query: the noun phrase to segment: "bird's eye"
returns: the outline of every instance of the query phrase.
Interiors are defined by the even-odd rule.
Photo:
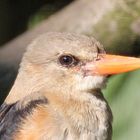
[[[59,60],[60,64],[67,67],[76,65],[78,62],[78,61],[74,56],[70,55],[63,55],[59,57]]]

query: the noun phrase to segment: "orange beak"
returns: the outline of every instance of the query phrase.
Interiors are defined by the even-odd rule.
[[[116,55],[100,54],[99,55],[99,59],[97,59],[97,60],[93,62],[89,62],[84,66],[84,70],[86,70],[89,74],[106,75],[117,74],[130,71],[135,70],[140,68],[140,58],[130,57]]]

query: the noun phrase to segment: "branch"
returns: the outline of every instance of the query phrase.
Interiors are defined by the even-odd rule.
[[[23,53],[24,52],[26,47],[34,38],[40,34],[50,31],[63,31],[81,33],[87,34],[92,33],[92,28],[102,19],[105,14],[109,12],[112,8],[112,4],[111,4],[110,0],[87,0],[89,1],[83,0],[78,0],[73,2],[73,3],[66,7],[62,10],[41,23],[33,29],[26,32],[7,44],[1,49],[0,50],[0,62],[9,63],[13,65],[17,65],[20,61]]]

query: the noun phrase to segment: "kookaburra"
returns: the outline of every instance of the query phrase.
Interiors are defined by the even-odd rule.
[[[106,54],[101,44],[92,37],[88,37],[83,35],[78,35],[70,33],[64,33],[50,32],[52,33],[47,33],[40,36],[31,43],[23,57],[17,77],[11,91],[2,105],[0,111],[0,140],[111,140],[112,132],[112,113],[101,91],[101,90],[105,85],[107,76],[140,68],[140,59]]]

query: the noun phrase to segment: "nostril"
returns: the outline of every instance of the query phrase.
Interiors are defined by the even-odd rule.
[[[98,54],[98,55],[95,59],[95,61],[99,61],[104,57],[100,54]]]
[[[99,56],[94,60],[97,61],[101,60],[101,58]]]
[[[101,53],[99,54],[98,55],[95,59],[95,61],[99,61],[104,58],[104,54]]]

